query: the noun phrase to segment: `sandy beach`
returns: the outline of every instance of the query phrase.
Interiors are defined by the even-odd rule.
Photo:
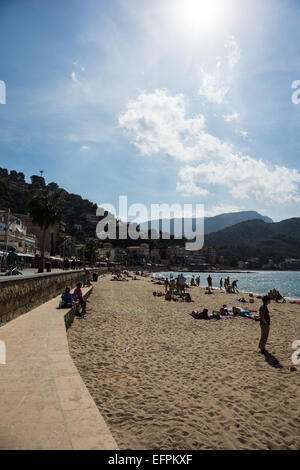
[[[126,282],[112,282],[110,274],[99,278],[88,301],[86,319],[76,319],[67,333],[71,355],[89,391],[106,421],[120,449],[188,449],[192,450],[213,449],[300,449],[300,431],[299,366],[294,366],[298,370],[292,371],[292,342],[300,337],[300,305],[270,303],[271,323],[270,335],[267,347],[271,354],[268,358],[258,353],[260,330],[259,322],[243,318],[209,321],[193,319],[189,314],[192,310],[206,308],[217,311],[224,303],[228,306],[239,306],[234,300],[241,295],[226,294],[216,290],[213,295],[204,295],[204,288],[192,287],[188,290],[195,303],[164,302],[161,298],[151,295],[154,290],[163,290],[163,286],[154,285],[149,278],[140,278]],[[245,308],[258,311],[262,301],[256,298],[254,304],[245,304]]]

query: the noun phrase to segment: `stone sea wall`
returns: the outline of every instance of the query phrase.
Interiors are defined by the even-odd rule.
[[[39,276],[27,277],[10,280],[1,280],[0,285],[0,327],[20,315],[29,311],[63,292],[66,286],[73,288],[76,284],[82,280],[83,271],[79,270],[78,271],[66,272],[51,274],[46,274]]]

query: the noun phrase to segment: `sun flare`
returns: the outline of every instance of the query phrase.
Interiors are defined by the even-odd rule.
[[[226,12],[224,6],[224,0],[186,0],[178,2],[177,13],[178,20],[183,23],[185,28],[193,30],[198,28],[204,30],[216,30],[221,24]]]

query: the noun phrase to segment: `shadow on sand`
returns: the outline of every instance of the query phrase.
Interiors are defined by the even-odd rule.
[[[267,363],[273,367],[276,368],[281,368],[284,366],[282,366],[277,358],[267,351],[266,350],[263,354]]]

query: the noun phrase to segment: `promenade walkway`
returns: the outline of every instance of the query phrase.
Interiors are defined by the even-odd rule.
[[[105,422],[81,378],[69,354],[64,318],[67,310],[56,310],[60,297],[56,297],[50,301],[13,320],[6,325],[0,328],[0,340],[6,344],[6,364],[0,364],[0,449],[98,449],[117,449],[117,446]],[[85,295],[89,289],[84,289]]]

